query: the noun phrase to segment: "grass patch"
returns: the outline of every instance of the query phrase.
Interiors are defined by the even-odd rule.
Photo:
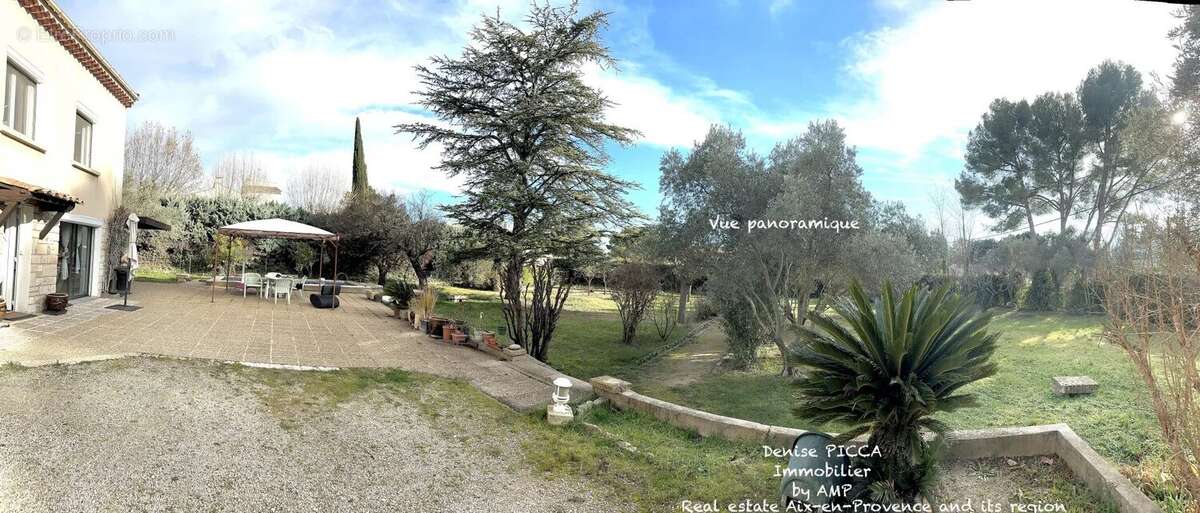
[[[23,371],[30,368],[15,362],[10,361],[0,364],[0,374],[7,373],[13,373]]]
[[[133,278],[134,282],[164,283],[174,283],[179,282],[178,276],[185,276],[189,279],[204,278],[204,273],[189,273],[173,267],[138,267],[138,270],[133,272]]]
[[[618,496],[637,505],[640,511],[678,511],[681,499],[696,502],[716,501],[722,505],[748,499],[773,501],[777,492],[778,478],[773,477],[774,465],[785,461],[763,457],[759,447],[711,438],[702,438],[634,412],[616,412],[601,408],[587,413],[581,420],[593,423],[637,448],[638,452],[632,453],[617,446],[615,441],[588,433],[578,424],[562,429],[538,429],[526,446],[527,458],[536,468],[549,473],[571,473],[589,477],[613,488]]]
[[[669,344],[686,334],[691,326],[679,326],[668,340],[660,341],[649,318],[642,323],[633,344],[623,344],[620,339],[621,325],[615,304],[605,292],[597,291],[590,294],[582,290],[573,290],[565,306],[549,348],[548,363],[567,374],[584,380],[603,375],[630,375],[641,357]],[[471,326],[494,331],[504,325],[499,293],[448,286],[440,286],[436,314],[466,321]],[[456,295],[467,297],[464,302],[454,303],[451,298]]]
[[[955,429],[961,429],[1067,423],[1105,457],[1122,464],[1137,464],[1147,457],[1157,457],[1163,449],[1157,425],[1147,403],[1144,388],[1121,349],[1101,340],[1103,317],[1049,313],[1034,314],[1013,312],[999,314],[989,329],[1002,333],[994,359],[1000,367],[996,375],[968,386],[965,391],[977,394],[979,406],[938,416]],[[705,377],[689,386],[674,388],[655,387],[651,382],[637,384],[649,395],[716,413],[765,423],[807,429],[822,428],[835,431],[839,426],[816,426],[790,413],[796,400],[786,378],[778,376],[778,355],[768,348],[760,368],[743,372],[728,372]],[[1094,396],[1058,397],[1050,391],[1050,378],[1065,375],[1090,375],[1102,385]]]
[[[214,373],[232,382],[234,377],[239,381],[251,383],[252,390],[271,414],[278,418],[282,427],[286,429],[296,428],[309,416],[330,410],[339,404],[369,390],[380,388],[396,392],[406,392],[422,381],[429,380],[406,371],[394,369],[353,369],[330,371],[297,371],[278,369],[267,369],[233,364],[214,367]]]

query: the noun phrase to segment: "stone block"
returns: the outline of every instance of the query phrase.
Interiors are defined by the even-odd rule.
[[[594,391],[601,396],[612,395],[620,395],[630,389],[630,383],[626,381],[610,376],[601,376],[590,379],[590,383]]]
[[[1081,395],[1094,393],[1098,387],[1098,383],[1090,377],[1084,376],[1059,376],[1052,378],[1052,391],[1057,395]]]
[[[550,425],[564,425],[570,423],[574,417],[570,407],[560,408],[553,404],[547,406],[547,420]]]
[[[769,431],[763,444],[779,449],[791,449],[796,438],[806,432],[798,429],[778,426],[769,426]]]

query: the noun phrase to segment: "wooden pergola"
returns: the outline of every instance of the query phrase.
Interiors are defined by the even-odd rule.
[[[306,224],[278,218],[271,218],[237,223],[219,228],[217,232],[228,236],[228,242],[225,278],[225,287],[228,291],[232,252],[233,238],[252,239],[271,239],[314,240],[322,242],[318,265],[318,275],[323,277],[323,264],[326,242],[331,243],[334,247],[333,274],[335,294],[337,290],[337,273],[340,235]],[[210,301],[215,301],[216,263],[214,262],[214,274],[211,286],[212,291]],[[219,249],[214,238],[214,256]]]

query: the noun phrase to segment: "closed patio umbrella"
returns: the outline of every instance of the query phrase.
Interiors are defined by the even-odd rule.
[[[140,309],[141,307],[128,305],[128,296],[134,277],[134,272],[139,266],[139,259],[137,247],[137,237],[138,229],[157,230],[169,231],[171,226],[149,217],[141,218],[132,212],[125,223],[129,234],[128,253],[129,262],[128,264],[127,281],[124,287],[123,305],[111,305],[105,308],[128,311]]]
[[[135,214],[131,213],[128,218],[126,225],[129,232],[129,245],[128,249],[129,261],[129,280],[133,281],[133,273],[139,266],[138,252],[136,243],[138,222],[140,221],[139,217]]]

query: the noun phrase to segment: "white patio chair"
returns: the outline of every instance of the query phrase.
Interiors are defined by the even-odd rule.
[[[248,288],[255,288],[261,297],[264,287],[262,277],[256,273],[243,273],[242,278],[243,297],[246,297]]]
[[[287,300],[287,304],[290,304],[291,290],[293,282],[293,279],[289,278],[279,278],[275,280],[270,292],[274,302],[277,304],[277,300],[280,295],[286,296]]]
[[[264,281],[263,297],[267,297],[271,294],[277,280],[280,278],[286,276],[278,272],[268,272],[263,275]]]

